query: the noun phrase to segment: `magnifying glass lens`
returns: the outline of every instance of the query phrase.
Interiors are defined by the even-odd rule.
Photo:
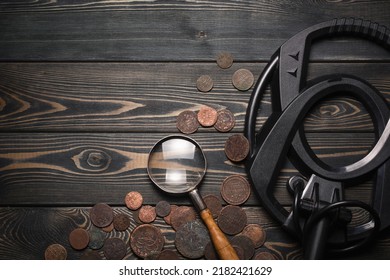
[[[165,191],[172,193],[178,193],[187,192],[194,188],[199,184],[206,172],[206,161],[202,151],[196,143],[188,139],[178,138],[167,138],[156,144],[150,154],[148,164],[148,170],[150,177],[155,184]]]

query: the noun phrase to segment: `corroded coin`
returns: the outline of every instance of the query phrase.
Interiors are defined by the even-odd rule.
[[[112,231],[114,228],[114,227],[113,223],[111,223],[107,226],[102,228],[103,231],[108,233]]]
[[[90,238],[89,242],[88,247],[92,249],[97,250],[103,247],[105,239],[106,239],[106,233],[100,229],[95,227],[91,227],[91,229],[89,229],[89,234]]]
[[[242,234],[250,238],[254,244],[255,248],[257,248],[261,247],[264,243],[266,239],[266,232],[260,225],[256,224],[249,224],[243,229]]]
[[[210,91],[213,87],[213,82],[212,78],[208,75],[201,75],[197,80],[196,85],[198,90],[202,92],[206,92]]]
[[[207,195],[203,197],[203,201],[204,201],[207,207],[210,211],[213,217],[214,218],[218,218],[219,215],[222,209],[222,205],[221,201],[218,196],[214,195]]]
[[[171,211],[171,206],[168,202],[163,200],[164,201],[159,201],[156,205],[155,209],[156,213],[157,216],[161,217],[165,217],[169,215]]]
[[[251,259],[254,254],[255,250],[255,248],[254,244],[250,238],[244,235],[241,234],[236,236],[231,240],[232,247],[233,246],[235,245],[243,249],[243,253],[244,253],[243,259],[247,260]]]
[[[218,224],[221,230],[225,233],[230,235],[234,235],[240,233],[246,225],[247,223],[247,217],[245,212],[241,207],[232,205],[227,205],[222,209],[220,214],[218,218]]]
[[[165,241],[160,229],[153,225],[148,224],[144,224],[137,227],[132,231],[130,238],[130,245],[133,252],[139,257],[144,258],[154,252],[161,252],[163,248]]]
[[[125,197],[125,203],[127,207],[131,210],[135,210],[139,209],[142,205],[143,201],[143,197],[142,196],[139,192],[133,191],[131,192],[129,192]]]
[[[156,214],[155,207],[154,207],[150,205],[145,205],[141,207],[138,214],[139,220],[144,223],[150,223],[154,221],[156,217]]]
[[[260,252],[255,255],[253,259],[256,260],[276,260],[276,257],[271,253],[267,252],[263,251],[265,252]]]
[[[225,145],[225,153],[229,160],[233,162],[239,162],[245,159],[247,156],[249,152],[249,143],[245,136],[241,134],[235,134],[231,136],[230,136],[226,142]]]
[[[126,254],[127,248],[126,249],[126,244],[122,239],[118,238],[110,238],[105,241],[103,248],[104,254],[105,255],[107,259],[114,260],[120,260],[124,258]]]
[[[243,248],[237,245],[233,245],[232,243],[232,246],[235,251],[237,255],[239,260],[246,260],[244,250]]]
[[[218,117],[218,113],[215,109],[208,106],[202,106],[199,111],[197,115],[198,122],[204,127],[209,127],[213,126],[216,122]]]
[[[199,126],[199,121],[198,123],[197,114],[193,111],[187,110],[180,113],[177,118],[177,124],[176,124],[179,131],[185,134],[190,134],[196,132]]]
[[[176,251],[165,249],[167,250],[164,250],[158,255],[157,259],[160,260],[179,260],[180,258]]]
[[[135,223],[139,225],[144,223],[139,219],[139,213],[140,209],[139,209],[135,211],[134,211],[132,216]]]
[[[123,231],[127,230],[127,229],[130,225],[130,220],[129,216],[123,213],[120,213],[115,215],[113,220],[114,228],[118,231]]]
[[[171,205],[171,210],[169,214],[170,215],[168,215],[164,217],[164,221],[169,225],[171,225],[171,219],[172,213],[180,206],[175,205]]]
[[[88,231],[87,231],[84,229],[80,228],[76,228],[70,233],[69,238],[69,242],[73,249],[77,250],[81,250],[86,248],[88,245],[90,239]]]
[[[171,218],[171,225],[176,231],[182,225],[188,222],[193,221],[196,219],[196,214],[195,210],[191,207],[185,206],[180,206],[172,213]]]
[[[232,205],[240,205],[244,203],[249,198],[250,194],[250,185],[248,181],[242,176],[238,175],[231,175],[224,180],[222,184],[221,191],[221,195],[224,200],[228,203]]]
[[[101,260],[102,258],[99,253],[98,251],[92,250],[88,250],[86,251],[80,256],[80,260]]]
[[[200,221],[196,220],[192,221],[186,223],[179,227],[180,228],[176,231],[175,240],[175,245],[180,254],[187,258],[196,259],[202,257],[204,254],[205,247],[210,240],[208,232],[204,225]]]
[[[204,252],[205,259],[210,260],[219,260],[218,255],[211,241],[206,244]]]
[[[244,69],[239,69],[233,74],[232,78],[232,82],[234,87],[241,91],[244,91],[249,90],[252,86],[254,82],[254,77],[250,70]]]
[[[233,58],[231,54],[227,52],[222,52],[218,54],[216,61],[218,66],[223,69],[227,69],[231,67],[233,63]]]
[[[220,132],[228,132],[234,128],[235,124],[235,118],[233,114],[230,110],[224,109],[223,109],[219,111],[218,112],[217,120],[214,126],[215,129]]]
[[[58,244],[52,244],[48,246],[45,251],[45,260],[65,260],[67,257],[67,250],[62,245]]]
[[[93,224],[98,227],[104,227],[108,226],[112,223],[114,214],[112,208],[108,205],[104,203],[98,203],[91,208],[90,213],[90,217]]]

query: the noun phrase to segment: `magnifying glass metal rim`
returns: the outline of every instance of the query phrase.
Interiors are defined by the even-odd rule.
[[[147,163],[147,172],[149,177],[154,184],[155,185],[160,189],[165,192],[172,194],[178,195],[187,194],[196,189],[203,180],[207,170],[207,160],[202,148],[201,147],[199,143],[192,138],[191,137],[178,134],[172,134],[174,135],[169,135],[163,138],[156,142],[149,152]],[[184,191],[172,191],[171,189],[162,187],[153,177],[151,174],[150,167],[150,161],[152,152],[154,151],[157,146],[166,141],[170,140],[171,139],[182,139],[190,142],[196,146],[200,151],[204,159],[204,171],[201,177],[192,187],[188,188]]]

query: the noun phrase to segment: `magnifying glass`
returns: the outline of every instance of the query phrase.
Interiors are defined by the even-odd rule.
[[[211,239],[218,254],[221,259],[233,260],[238,258],[237,254],[224,234],[219,228],[212,217],[210,210],[208,209],[200,195],[197,188],[206,173],[207,164],[205,156],[201,148],[197,142],[190,138],[185,136],[173,135],[164,138],[157,142],[149,154],[147,171],[150,178],[156,186],[165,192],[172,194],[188,194],[199,211],[202,219],[209,231]]]

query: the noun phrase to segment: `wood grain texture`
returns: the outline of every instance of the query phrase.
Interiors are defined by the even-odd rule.
[[[176,132],[176,117],[183,110],[199,110],[200,106],[207,105],[218,109],[227,108],[233,112],[236,118],[236,126],[233,132],[242,132],[244,123],[247,105],[251,92],[240,92],[232,86],[231,77],[237,69],[246,68],[252,71],[257,78],[265,65],[261,63],[236,63],[230,69],[222,70],[214,63],[28,63],[0,63],[0,131],[53,131],[148,132],[152,133],[159,132],[171,133]],[[371,118],[360,102],[347,97],[330,98],[316,106],[307,117],[305,123],[306,131],[348,131],[361,132],[374,131]],[[390,63],[314,63],[309,66],[309,79],[336,72],[359,76],[372,84],[390,101],[390,86],[389,81]],[[208,93],[199,93],[196,88],[196,79],[203,74],[209,74],[214,79],[214,89]],[[262,100],[257,124],[262,125],[271,112],[270,94],[266,93]],[[200,129],[200,131],[214,132],[214,129]]]
[[[4,1],[0,2],[0,60],[17,61],[163,61],[212,61],[220,51],[227,50],[234,54],[235,59],[239,61],[266,61],[282,43],[298,32],[314,24],[340,17],[359,17],[376,21],[384,25],[390,26],[388,14],[390,4],[386,1],[316,1],[312,0],[300,1],[257,1],[253,0],[237,1],[183,1],[143,2],[129,1],[19,1],[15,3]],[[354,60],[356,56],[363,60],[376,59],[376,60],[389,59],[388,52],[361,40],[353,44],[347,39],[338,39],[325,44],[318,44],[313,51],[313,59]]]

